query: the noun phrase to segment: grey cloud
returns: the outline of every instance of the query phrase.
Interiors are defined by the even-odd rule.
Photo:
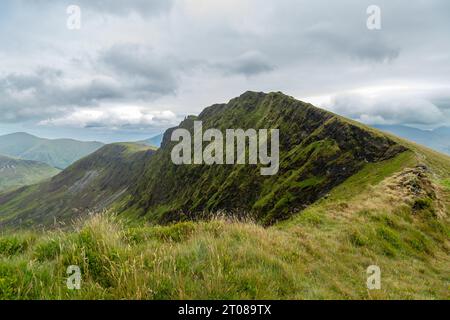
[[[362,60],[366,60],[375,62],[380,63],[387,62],[391,62],[399,57],[400,53],[400,49],[386,43],[382,39],[378,39],[374,41],[360,41],[356,43],[356,45],[351,48],[351,53],[356,57]],[[346,39],[350,41],[350,39]]]
[[[373,98],[356,94],[342,94],[334,97],[328,108],[335,112],[368,124],[403,124],[425,126],[437,126],[450,123],[450,118],[446,115],[444,111],[427,99],[406,95],[399,96],[397,95],[387,95]]]
[[[60,70],[55,70],[47,68],[38,68],[35,73],[28,74],[18,73],[14,73],[8,74],[3,78],[0,79],[0,86],[3,90],[18,91],[23,91],[31,89],[37,89],[43,86],[45,79],[54,81],[61,77],[62,73]]]
[[[430,100],[430,101],[441,109],[444,110],[450,111],[450,87],[448,92],[434,95]]]
[[[115,73],[116,77],[120,80],[129,93],[137,98],[153,98],[164,95],[170,94],[174,94],[178,86],[177,75],[180,70],[178,66],[178,62],[172,59],[156,54],[156,52],[150,48],[131,44],[123,44],[114,46],[104,51],[99,58],[99,62]]]
[[[175,113],[169,110],[154,110],[144,107],[130,106],[125,113],[121,107],[113,106],[104,106],[89,109],[77,108],[65,115],[44,120],[39,123],[42,125],[50,125],[85,128],[113,128],[127,130],[144,130],[150,128],[161,128],[173,126],[182,120]]]
[[[116,15],[121,15],[128,14],[133,12],[144,16],[155,15],[165,12],[169,11],[172,6],[174,2],[173,0],[129,0],[125,1],[121,0],[78,0],[78,2],[81,6],[89,8],[95,10],[99,13],[110,13]]]
[[[4,41],[0,48],[3,73],[0,77],[0,121],[16,121],[66,118],[73,114],[74,108],[93,108],[110,103],[125,108],[131,105],[159,105],[181,113],[196,113],[203,106],[228,99],[249,89],[270,91],[279,90],[299,98],[325,96],[361,88],[399,86],[413,87],[410,96],[392,96],[374,99],[370,97],[336,97],[334,104],[335,111],[369,122],[399,123],[403,121],[430,124],[448,120],[450,116],[450,100],[447,94],[417,96],[420,86],[429,87],[450,85],[450,43],[448,39],[450,2],[443,0],[421,1],[417,2],[378,0],[382,16],[382,30],[370,31],[366,28],[366,8],[374,2],[368,0],[335,2],[329,1],[281,0],[266,2],[262,5],[260,0],[198,1],[166,0],[146,1],[92,0],[58,1],[4,1],[0,2],[0,32]],[[83,9],[83,28],[79,31],[67,31],[65,6],[78,3]],[[33,65],[47,65],[53,68],[31,70]],[[105,125],[109,118],[102,122],[93,125]]]
[[[61,6],[78,5],[82,10],[86,9],[93,13],[100,15],[109,14],[119,16],[125,16],[134,13],[145,17],[147,16],[158,15],[162,13],[167,12],[171,9],[175,1],[176,0],[129,0],[125,1],[121,0],[79,0],[69,1],[60,1],[57,5]],[[43,6],[55,7],[55,1],[47,0],[21,0],[22,5],[26,7],[27,5],[32,4],[42,7]]]
[[[9,122],[15,122],[24,121],[32,119],[37,120],[43,119],[52,115],[57,115],[68,111],[74,106],[85,105],[83,106],[96,105],[100,100],[109,99],[120,98],[121,94],[116,85],[101,78],[94,79],[78,84],[65,84],[64,74],[61,70],[46,68],[40,68],[35,71],[30,73],[18,73],[8,74],[0,78],[0,115],[0,121]]]
[[[272,71],[274,68],[268,60],[268,58],[259,52],[255,51],[249,51],[237,57],[226,62],[221,62],[214,64],[215,67],[222,71],[226,74],[240,74],[244,75],[248,77],[257,75],[263,73]]]
[[[59,116],[77,107],[88,107],[97,106],[103,102],[120,101],[127,103],[139,100],[150,101],[162,96],[174,94],[178,86],[177,76],[182,68],[178,68],[177,62],[157,54],[152,50],[146,47],[137,45],[117,45],[101,52],[93,62],[95,69],[85,75],[85,79],[73,82],[71,75],[61,70],[52,68],[38,68],[34,71],[26,73],[10,73],[0,77],[0,110],[4,111],[0,116],[0,121],[9,122],[18,122],[32,119],[40,120],[53,116]]]
[[[299,36],[310,46],[310,51],[320,54],[333,54],[334,60],[338,54],[366,61],[380,63],[389,62],[397,58],[400,53],[400,48],[386,39],[381,31],[370,31],[364,28],[357,28],[350,30],[343,28],[336,28],[337,22],[334,25],[328,22],[316,24],[306,29],[304,33]]]

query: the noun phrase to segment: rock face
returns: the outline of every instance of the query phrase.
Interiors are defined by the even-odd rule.
[[[193,123],[197,120],[202,121],[204,130],[211,128],[217,128],[223,132],[227,129],[280,129],[280,168],[278,174],[273,176],[261,176],[258,165],[174,165],[171,161],[170,153],[175,144],[169,140],[174,127],[165,133],[161,147],[146,166],[145,171],[132,192],[132,198],[126,210],[147,216],[151,220],[160,223],[189,219],[197,219],[214,212],[223,211],[229,214],[239,213],[253,216],[267,225],[287,217],[322,197],[334,187],[356,172],[367,162],[376,162],[391,158],[406,149],[381,133],[280,93],[269,93],[247,92],[225,104],[218,104],[207,108],[197,117],[190,116],[178,126],[193,132]]]

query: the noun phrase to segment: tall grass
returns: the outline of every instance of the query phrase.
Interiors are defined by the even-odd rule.
[[[166,226],[131,226],[109,213],[93,216],[71,232],[26,233],[0,236],[0,299],[304,299],[316,298],[337,299],[358,298],[450,298],[445,282],[448,277],[448,247],[438,244],[438,239],[446,241],[444,231],[432,232],[436,239],[423,231],[413,228],[413,224],[399,214],[393,217],[376,213],[361,213],[358,217],[367,223],[355,225],[350,222],[332,220],[316,212],[310,212],[293,226],[264,228],[253,223],[233,220],[215,219],[208,222],[187,222]],[[366,289],[366,268],[372,264],[379,264],[383,272],[382,290],[370,292]],[[81,290],[68,290],[66,283],[68,265],[79,265],[82,275]]]

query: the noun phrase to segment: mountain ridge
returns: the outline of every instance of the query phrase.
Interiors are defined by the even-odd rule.
[[[166,132],[164,146],[156,152],[138,144],[117,144],[104,147],[95,154],[82,159],[49,182],[0,195],[0,253],[3,257],[0,270],[3,280],[0,298],[55,299],[288,299],[448,299],[450,183],[450,157],[425,147],[332,114],[303,122],[294,122],[302,115],[323,114],[317,109],[278,95],[272,110],[256,116],[249,104],[239,100],[224,114],[225,107],[212,108],[202,115],[210,125],[246,124],[239,121],[244,113],[258,122],[268,116],[260,125],[264,127],[278,119],[294,128],[293,134],[279,136],[283,142],[281,178],[286,184],[251,174],[258,170],[245,165],[228,171],[215,165],[211,174],[202,166],[173,167],[166,155],[171,146],[170,129]],[[297,205],[293,196],[320,196],[313,188],[321,184],[327,167],[342,175],[343,165],[349,163],[355,172],[335,186],[326,184],[331,190],[298,211],[283,211],[283,205],[275,208],[282,216],[270,216],[269,210],[258,219],[244,210],[238,218],[225,210],[216,211],[212,216],[173,210],[175,206],[190,205],[183,200],[192,198],[198,204],[211,200],[209,196],[216,186],[223,188],[226,201],[252,201],[240,188],[235,195],[229,188],[236,181],[249,185],[249,192],[261,186],[279,192],[270,199],[287,199],[287,207]],[[154,197],[154,190],[145,184],[146,179],[151,184],[158,182],[164,189],[169,181],[172,193],[162,205],[134,211],[130,203],[139,207],[141,192]],[[81,290],[67,291],[66,283],[60,280],[69,265],[82,266],[83,286]],[[382,271],[382,290],[367,290],[367,267],[377,265]],[[181,125],[187,128],[199,117],[187,117]],[[310,169],[305,172],[321,174],[302,178],[306,164]],[[73,203],[63,194],[75,194]],[[257,179],[268,179],[267,187]],[[50,230],[30,230],[33,226]],[[137,181],[141,190],[132,188]],[[300,109],[286,107],[301,104]],[[294,193],[300,186],[304,192]],[[215,197],[210,204],[219,203]],[[103,174],[98,170],[107,167]]]
[[[205,129],[214,127],[219,129],[234,128],[280,128],[280,136],[280,173],[272,177],[262,177],[259,173],[259,166],[229,165],[208,166],[204,165],[176,166],[170,161],[170,151],[175,142],[170,142],[170,135],[176,127],[166,130],[161,147],[156,151],[142,145],[129,143],[107,145],[94,154],[80,160],[47,183],[25,188],[0,196],[0,225],[16,226],[26,219],[27,225],[52,223],[55,214],[57,219],[68,221],[74,217],[105,208],[113,208],[117,213],[135,219],[142,219],[158,225],[181,221],[207,219],[218,212],[233,216],[237,215],[253,219],[265,225],[270,225],[289,218],[327,196],[330,192],[368,166],[388,162],[411,150],[419,165],[424,161],[434,169],[439,168],[445,175],[449,168],[449,158],[398,138],[295,99],[278,92],[270,93],[247,92],[227,103],[216,104],[207,108],[197,116],[189,116],[177,126],[191,131],[194,120],[202,120]],[[84,192],[70,199],[70,192],[87,185],[89,192]],[[48,198],[43,204],[38,201],[38,194],[47,194]],[[109,168],[104,175],[100,176],[97,169],[103,166]],[[60,188],[63,184],[68,195],[64,196]],[[116,169],[113,164],[117,161],[122,164]],[[114,185],[114,189],[108,189],[108,184]],[[35,200],[39,203],[31,205]]]
[[[244,166],[176,166],[170,163],[170,149],[175,144],[170,142],[170,136],[175,127],[165,132],[160,150],[147,166],[146,171],[138,182],[129,206],[131,212],[135,209],[139,215],[150,213],[150,219],[160,223],[194,218],[204,213],[222,210],[251,212],[264,223],[269,224],[292,214],[290,207],[298,211],[327,193],[331,188],[358,171],[365,161],[371,162],[389,158],[407,149],[383,135],[359,125],[355,125],[341,117],[278,92],[271,93],[253,92],[249,91],[225,104],[216,104],[206,108],[197,116],[189,116],[178,126],[192,131],[193,120],[202,120],[204,128],[216,128],[222,130],[229,128],[256,129],[267,127],[280,129],[280,172],[276,177],[262,178],[256,172],[258,167]],[[320,172],[325,166],[329,172]],[[295,166],[303,168],[296,172]],[[270,191],[278,185],[277,191]],[[159,174],[167,172],[166,176]]]

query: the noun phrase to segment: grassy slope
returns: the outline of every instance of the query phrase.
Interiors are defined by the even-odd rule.
[[[37,183],[47,179],[59,173],[59,170],[46,164],[34,161],[16,159],[5,157],[0,155],[0,192],[3,192],[7,190],[11,190],[25,185],[29,185]]]
[[[297,298],[360,298],[364,299],[399,298],[449,299],[450,259],[448,203],[450,199],[449,173],[450,159],[414,145],[413,152],[404,153],[383,163],[369,164],[361,171],[330,192],[329,196],[288,220],[266,229],[252,223],[218,220],[197,223],[187,222],[166,226],[132,226],[109,216],[95,216],[74,232],[62,233],[4,235],[0,240],[0,298],[56,298],[60,299],[81,298],[134,298],[138,299],[219,298],[274,298],[278,299]],[[417,199],[402,198],[400,191],[393,189],[393,175],[418,163],[428,163],[432,171],[430,175],[434,182],[440,185],[439,198],[446,208],[443,216],[436,216],[436,201],[412,210]],[[64,280],[66,267],[75,263],[83,268],[83,282],[81,291],[67,291]],[[382,290],[367,291],[365,269],[372,264],[380,265],[382,272]]]
[[[291,218],[268,228],[264,228],[251,222],[241,222],[219,219],[208,222],[185,222],[167,226],[148,226],[120,221],[107,215],[93,217],[71,232],[21,233],[0,235],[0,298],[55,298],[59,299],[82,298],[88,299],[101,298],[170,299],[188,298],[273,298],[277,299],[300,298],[360,298],[364,299],[401,298],[449,299],[450,231],[450,158],[420,146],[392,137],[411,150],[383,162],[366,164],[363,169],[330,191],[329,195]],[[431,171],[427,174],[435,186],[436,198],[406,194],[399,184],[403,171],[425,163]],[[73,292],[66,289],[65,281],[67,265],[78,264],[83,270],[82,290]],[[366,287],[366,268],[373,264],[380,266],[382,273],[382,291],[368,291]],[[379,131],[373,130],[374,134],[380,135]]]

